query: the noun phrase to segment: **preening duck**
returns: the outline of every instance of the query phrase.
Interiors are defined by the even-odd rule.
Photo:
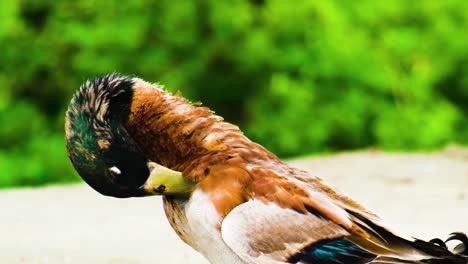
[[[467,264],[468,240],[463,233],[457,233],[451,238],[462,241],[453,251],[448,250],[442,241],[427,242],[402,235],[396,232],[378,216],[347,196],[331,187],[318,177],[307,172],[291,167],[263,147],[249,140],[238,127],[226,122],[207,108],[191,103],[179,96],[168,93],[159,85],[149,83],[137,78],[111,74],[87,82],[76,92],[67,111],[65,131],[69,156],[76,170],[89,185],[101,194],[120,198],[163,195],[164,206],[168,220],[181,239],[214,263],[344,263],[348,264],[375,263],[438,263]]]

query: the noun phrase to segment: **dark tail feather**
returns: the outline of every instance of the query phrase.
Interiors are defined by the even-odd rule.
[[[468,264],[468,238],[466,234],[459,232],[453,232],[445,242],[438,238],[433,239],[428,242],[430,243],[420,240],[416,240],[414,243],[414,247],[424,252],[432,253],[436,257],[440,257],[432,259],[422,260],[422,263],[433,264]],[[453,251],[449,251],[446,243],[449,241],[455,241],[453,240],[460,241],[460,243],[454,247]],[[434,251],[432,247],[428,247],[428,243],[429,244],[437,245],[441,249]],[[442,254],[448,251],[454,255],[449,256]],[[425,251],[430,248],[430,252]]]
[[[451,234],[448,239],[444,242],[443,240],[436,238],[431,240],[427,242],[421,240],[417,240],[413,243],[415,248],[424,252],[433,253],[435,258],[417,261],[411,261],[398,259],[394,258],[384,257],[378,257],[368,264],[468,264],[468,236],[463,233],[457,232]],[[447,248],[446,242],[456,240],[462,242],[454,247],[453,251],[449,251],[454,255],[447,256],[448,246]],[[440,250],[435,250],[434,252],[434,247],[429,245],[431,244],[435,245],[441,248]]]
[[[368,264],[424,264],[423,262],[417,261],[411,261],[398,259],[394,258],[384,257],[379,257],[377,258]]]
[[[375,234],[377,239],[381,238],[381,242],[383,249],[388,248],[390,253],[395,254],[387,254],[387,251],[382,253],[374,250],[373,253],[381,256],[368,263],[376,264],[397,263],[416,263],[439,264],[468,264],[468,257],[467,253],[468,241],[468,237],[463,233],[452,233],[448,240],[445,242],[440,239],[434,239],[429,242],[417,239],[406,239],[395,234],[384,227],[376,223],[356,212],[347,210],[347,212],[356,217],[355,222],[362,228],[371,234]],[[447,248],[446,242],[452,240],[457,240],[462,242],[452,251]],[[408,257],[414,249],[421,253],[421,260],[415,261],[419,256],[417,256],[410,261],[402,259],[410,259]],[[354,238],[353,242],[361,247],[364,241]],[[363,247],[370,251],[370,249],[364,245]]]
[[[454,259],[456,260],[444,259],[436,259],[417,261],[411,261],[385,257],[381,257],[377,258],[368,264],[460,264],[467,264],[466,260]]]
[[[454,252],[456,254],[466,256],[468,257],[468,237],[465,233],[457,232],[453,232],[455,233],[451,233],[449,237],[445,242],[456,240],[460,241],[462,243],[459,243],[456,247],[455,245]]]
[[[468,257],[467,257],[463,255],[455,255],[453,256],[449,256],[447,257],[430,259],[417,261],[411,261],[394,258],[386,257],[379,257],[368,263],[371,264],[468,264]],[[433,239],[437,241],[437,245],[447,248],[446,247],[446,245],[443,241],[439,239]],[[440,245],[439,244],[440,240],[443,243]],[[432,244],[433,243],[435,241],[431,240]],[[467,236],[463,234],[465,238]]]

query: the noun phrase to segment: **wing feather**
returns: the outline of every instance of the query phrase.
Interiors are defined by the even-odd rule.
[[[385,224],[379,217],[345,195],[328,186],[320,179],[300,170],[292,169],[288,172],[280,172],[266,168],[259,168],[254,171],[255,178],[248,189],[252,200],[234,208],[227,216],[222,225],[222,236],[226,243],[238,254],[248,259],[254,259],[253,263],[262,263],[257,261],[265,259],[279,261],[284,261],[291,255],[320,240],[344,237],[359,247],[376,255],[415,261],[436,256],[442,257],[451,253],[429,243],[419,243],[415,240],[398,234]]]
[[[284,209],[273,203],[265,203],[261,201],[253,199],[235,208],[227,215],[222,224],[221,231],[224,242],[237,254],[248,263],[286,263],[289,257],[295,254],[307,246],[317,241],[342,237],[349,234],[347,231],[332,221],[324,219],[312,214],[306,214],[290,209]]]

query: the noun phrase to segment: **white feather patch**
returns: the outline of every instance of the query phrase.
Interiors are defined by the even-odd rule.
[[[318,217],[312,214],[303,214],[290,209],[285,209],[280,207],[273,203],[266,204],[257,200],[252,200],[233,209],[224,220],[222,226],[222,237],[225,243],[248,263],[287,263],[288,258],[297,253],[305,247],[316,241],[323,239],[330,239],[349,235],[346,230],[332,222]]]
[[[190,243],[192,247],[201,253],[212,263],[229,263],[238,264],[245,263],[223,242],[219,228],[222,220],[208,195],[200,190],[196,190],[192,195],[189,201],[185,206],[185,212],[188,224],[191,231]]]

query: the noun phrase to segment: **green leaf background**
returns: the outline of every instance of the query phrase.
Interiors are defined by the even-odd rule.
[[[72,94],[84,81],[100,74],[114,72],[138,76],[148,81],[162,83],[171,91],[179,91],[192,101],[201,101],[231,122],[238,124],[248,136],[281,157],[372,147],[387,150],[434,150],[449,144],[468,144],[468,11],[468,2],[462,0],[428,1],[381,0],[346,1],[342,0],[318,1],[241,0],[160,1],[141,0],[119,1],[66,1],[10,0],[0,2],[0,144],[0,187],[74,181],[79,179],[68,160],[63,139],[63,116]]]

